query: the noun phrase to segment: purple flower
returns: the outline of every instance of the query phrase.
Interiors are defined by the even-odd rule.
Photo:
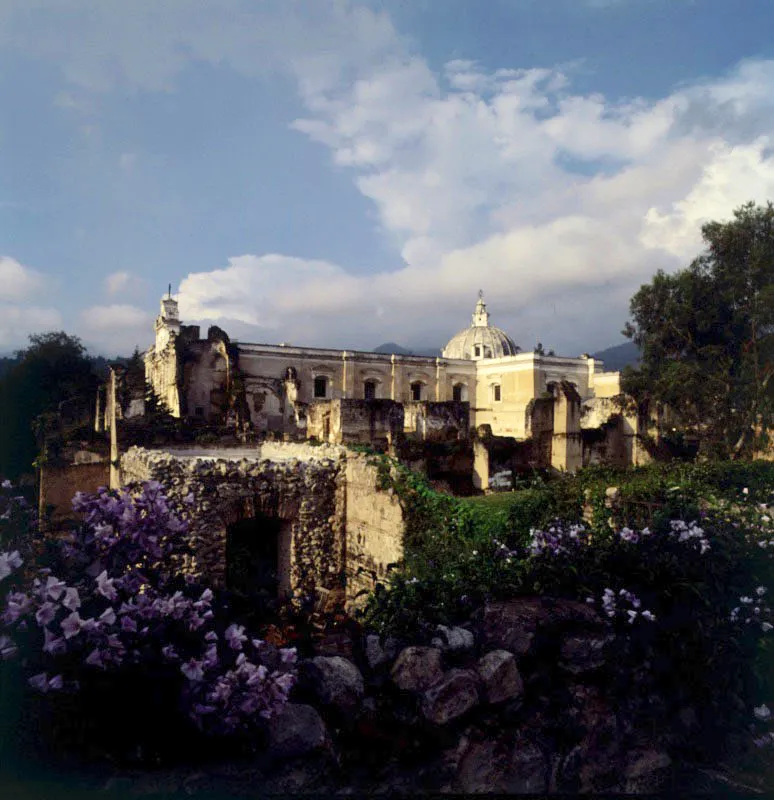
[[[193,658],[181,665],[181,671],[188,680],[193,682],[198,681],[203,681],[204,675],[201,664],[197,660]]]
[[[0,659],[7,660],[16,655],[18,648],[16,644],[6,635],[0,635]]]
[[[65,583],[53,576],[47,578],[44,588],[45,593],[50,599],[55,601],[59,599],[64,592],[66,587]]]
[[[70,587],[65,590],[64,597],[61,602],[64,607],[73,611],[79,608],[81,604],[81,601],[77,589]]]
[[[7,605],[3,615],[3,621],[8,624],[12,624],[32,610],[34,606],[32,599],[27,595],[21,592],[10,592],[7,598]]]
[[[224,631],[224,637],[231,648],[235,650],[241,650],[244,642],[248,637],[244,634],[245,629],[242,625],[232,624]]]
[[[114,601],[117,597],[117,593],[114,584],[114,579],[108,578],[105,569],[96,577],[97,588],[97,592],[102,596],[109,600]]]
[[[88,656],[85,661],[86,664],[104,669],[105,665],[103,659],[103,655],[99,648],[95,648]]]
[[[69,639],[79,634],[83,626],[83,621],[77,611],[73,612],[60,623],[65,639]]]
[[[66,647],[64,638],[56,637],[48,628],[44,628],[44,639],[43,652],[53,655],[60,654],[65,652]]]
[[[23,562],[18,551],[0,553],[0,581],[10,575],[14,569],[20,567]]]
[[[112,608],[108,608],[98,617],[98,622],[104,625],[113,625],[116,620],[116,616],[115,612]]]
[[[28,684],[35,689],[43,693],[47,693],[50,688],[61,688],[61,676],[59,676],[60,679],[59,686],[51,687],[46,671],[35,675],[28,679]]]
[[[170,661],[175,661],[180,659],[173,645],[167,645],[162,648],[162,654],[164,658]]]
[[[137,625],[134,619],[128,616],[123,616],[121,619],[121,629],[126,632],[137,632]]]
[[[296,648],[289,648],[285,649],[280,649],[280,659],[283,664],[295,664],[297,660],[297,653]]]
[[[35,617],[39,625],[43,627],[53,621],[56,615],[56,607],[52,602],[46,601],[40,607],[36,613]]]

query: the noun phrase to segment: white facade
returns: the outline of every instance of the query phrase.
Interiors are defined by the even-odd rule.
[[[155,322],[156,340],[145,356],[147,379],[175,416],[234,419],[259,431],[301,432],[305,424],[304,407],[320,399],[388,399],[404,403],[415,401],[460,401],[470,403],[470,426],[490,425],[494,434],[522,439],[527,436],[527,411],[532,400],[546,395],[551,383],[572,383],[584,402],[620,394],[619,373],[604,373],[602,363],[589,357],[570,358],[520,351],[506,333],[491,325],[483,298],[479,297],[470,328],[460,331],[448,344],[441,358],[393,355],[356,351],[233,342],[218,328],[211,328],[206,339],[200,338],[197,326],[181,326],[176,301],[170,296],[162,300],[161,313]]]

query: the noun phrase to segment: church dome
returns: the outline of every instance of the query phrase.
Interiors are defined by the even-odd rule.
[[[516,355],[520,350],[509,336],[502,330],[489,324],[489,316],[483,298],[484,293],[480,292],[478,301],[472,317],[472,325],[456,334],[448,343],[442,352],[443,357],[453,359],[479,360],[493,358],[499,358]]]

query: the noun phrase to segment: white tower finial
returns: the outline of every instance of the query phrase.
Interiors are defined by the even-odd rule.
[[[487,310],[486,305],[483,299],[483,290],[479,290],[479,298],[476,305],[475,310],[472,316],[472,323],[474,327],[489,327],[489,314]]]

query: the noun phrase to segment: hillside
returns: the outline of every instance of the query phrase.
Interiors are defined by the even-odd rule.
[[[623,343],[597,352],[592,355],[596,359],[601,359],[604,363],[605,371],[622,371],[626,365],[636,366],[639,361],[639,350],[633,342],[625,342]]]

